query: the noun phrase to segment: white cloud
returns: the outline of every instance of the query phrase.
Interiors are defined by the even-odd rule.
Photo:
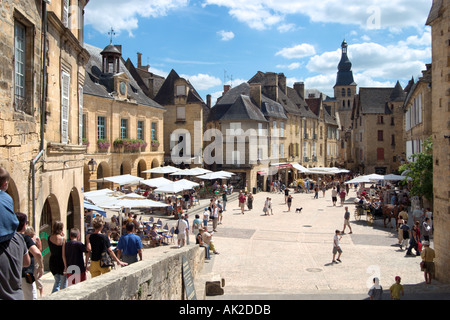
[[[316,54],[315,50],[314,46],[313,46],[309,44],[303,43],[290,48],[284,48],[277,52],[275,55],[280,55],[288,59],[297,59],[302,58]]]
[[[221,40],[223,41],[227,41],[232,40],[235,36],[235,34],[231,31],[228,31],[222,30],[217,32],[217,34],[221,36]]]
[[[138,22],[139,18],[143,18],[158,17],[167,15],[169,11],[181,7],[188,6],[189,0],[129,0],[125,1],[121,0],[96,0],[89,2],[85,9],[85,25],[91,25],[99,32],[104,33],[108,32],[112,26],[116,32],[127,31],[131,37],[133,30],[138,29]]]
[[[284,69],[293,70],[300,68],[302,64],[298,62],[293,62],[295,63],[292,63],[288,65],[277,65],[276,67],[280,69]]]
[[[382,29],[397,30],[406,27],[422,27],[424,24],[429,11],[431,7],[430,1],[416,0],[352,0],[350,4],[341,0],[304,0],[300,1],[286,0],[247,0],[244,2],[240,0],[204,0],[204,6],[211,5],[215,5],[228,8],[230,15],[242,22],[246,23],[252,28],[262,30],[284,22],[285,16],[299,14],[307,16],[312,22],[350,24],[357,25],[364,29]]]
[[[294,25],[296,24],[281,24],[281,25],[277,27],[277,29],[280,33],[284,33],[296,30],[298,28]]]
[[[190,76],[188,75],[180,75],[180,77],[184,78],[188,80],[189,80],[196,90],[207,90],[214,87],[222,84],[222,82],[219,78],[205,74],[200,73],[200,74]]]

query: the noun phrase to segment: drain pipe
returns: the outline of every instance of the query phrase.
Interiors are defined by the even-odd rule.
[[[36,224],[36,211],[35,188],[36,190],[35,181],[36,172],[35,168],[36,164],[43,155],[44,153],[44,138],[45,116],[46,89],[47,75],[46,52],[47,50],[47,4],[51,4],[51,0],[42,0],[42,26],[43,40],[42,48],[42,90],[41,108],[40,141],[40,151],[38,155],[31,161],[30,168],[32,175],[32,212],[33,228],[37,231]]]

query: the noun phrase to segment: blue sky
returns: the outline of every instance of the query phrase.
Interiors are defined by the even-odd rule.
[[[165,76],[173,69],[181,76],[189,79],[204,99],[208,93],[213,96],[213,101],[222,94],[224,84],[235,86],[249,79],[259,71],[285,73],[290,87],[297,81],[305,82],[306,89],[317,89],[333,97],[333,87],[340,58],[340,45],[345,38],[349,45],[349,55],[358,87],[394,86],[397,80],[404,86],[411,77],[418,78],[427,63],[431,63],[431,30],[425,23],[433,0],[221,0],[220,0],[91,0],[85,8],[85,42],[102,48],[109,44],[108,30],[115,29],[114,44],[121,44],[124,59],[130,58],[137,66],[137,52],[141,52],[144,65],[149,64],[154,73]]]

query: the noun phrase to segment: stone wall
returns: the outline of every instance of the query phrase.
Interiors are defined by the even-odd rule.
[[[155,256],[133,264],[126,267],[119,268],[108,273],[72,286],[45,297],[40,300],[184,300],[185,298],[182,275],[182,257],[185,256],[189,262],[192,273],[194,277],[202,270],[204,261],[205,249],[196,245],[191,245],[176,249],[169,249],[166,251],[159,251],[155,250]]]

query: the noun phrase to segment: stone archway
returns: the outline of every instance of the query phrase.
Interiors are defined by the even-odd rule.
[[[111,175],[111,170],[110,165],[106,162],[102,162],[98,165],[97,170],[97,179],[101,179],[106,177],[110,177]],[[112,183],[108,182],[97,182],[97,190],[103,189],[108,187],[112,187]]]
[[[81,205],[79,192],[76,188],[72,188],[69,196],[67,208],[67,214],[66,221],[65,225],[67,230],[66,235],[70,235],[69,234],[70,229],[75,228],[82,230],[82,217],[84,217],[84,213],[81,212]]]
[[[159,167],[159,163],[158,159],[154,158],[152,161],[151,166],[152,169],[155,168]],[[157,174],[153,173],[151,175],[152,178],[159,177],[161,176],[161,174]]]
[[[44,259],[44,270],[48,270],[49,266],[50,251],[48,245],[48,237],[51,235],[53,222],[61,219],[61,215],[58,200],[54,194],[50,194],[47,198],[42,209],[40,220],[39,233],[39,238],[41,239],[42,247],[42,255]]]
[[[131,161],[127,159],[124,159],[120,167],[120,175],[122,175],[131,174]]]
[[[140,159],[138,162],[137,167],[137,176],[145,179],[147,178],[147,174],[142,172],[147,170],[147,165],[144,159]]]

